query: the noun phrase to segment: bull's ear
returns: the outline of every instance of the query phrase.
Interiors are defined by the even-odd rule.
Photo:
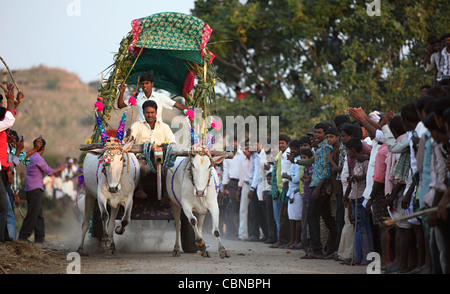
[[[92,150],[88,150],[87,152],[94,155],[98,156],[103,154],[104,152],[104,150],[102,149],[94,149]]]
[[[214,164],[220,164],[223,160],[227,158],[227,155],[225,155],[221,156],[213,157],[213,160]]]

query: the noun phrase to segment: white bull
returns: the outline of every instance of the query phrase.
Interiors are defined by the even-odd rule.
[[[115,255],[116,251],[113,238],[115,222],[120,205],[124,207],[124,213],[119,226],[114,231],[118,234],[123,234],[125,228],[131,220],[131,212],[133,204],[133,194],[140,177],[140,170],[139,163],[134,153],[127,153],[132,146],[132,142],[123,146],[117,143],[113,143],[111,139],[111,143],[107,143],[103,149],[92,151],[86,155],[83,166],[83,173],[85,181],[85,200],[84,217],[82,225],[82,237],[78,252],[85,255],[83,248],[85,236],[88,229],[91,216],[96,199],[98,200],[103,226],[103,236],[102,241],[105,247],[109,249],[109,253]],[[109,215],[107,208],[109,204],[111,208],[111,214]]]
[[[213,172],[213,163],[219,163],[227,156],[223,156],[213,159],[210,155],[192,154],[187,157],[178,157],[173,168],[168,170],[166,178],[166,185],[168,194],[170,198],[170,203],[175,222],[176,234],[176,240],[173,252],[173,256],[180,256],[180,247],[179,243],[181,226],[180,215],[182,208],[194,231],[196,244],[203,257],[210,257],[202,237],[202,228],[205,215],[208,211],[211,213],[212,225],[212,233],[218,242],[218,250],[222,259],[230,256],[221,243],[219,232],[219,209],[217,199],[217,194]],[[198,219],[194,216],[193,211],[197,211]]]

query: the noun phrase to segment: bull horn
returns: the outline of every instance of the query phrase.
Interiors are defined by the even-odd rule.
[[[190,153],[189,151],[181,150],[183,151],[179,151],[177,152],[177,156],[181,156],[184,157],[189,155]]]
[[[231,152],[223,151],[219,151],[213,150],[211,151],[210,152],[210,153],[212,157],[221,156],[227,156],[227,158],[233,158],[234,156],[235,155]]]
[[[98,149],[102,149],[103,147],[104,146],[100,143],[93,143],[89,144],[84,144],[80,145],[80,151],[88,151]]]

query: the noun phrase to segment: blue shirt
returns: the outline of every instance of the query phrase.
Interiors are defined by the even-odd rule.
[[[327,153],[333,149],[325,140],[319,143],[317,150],[314,154],[313,173],[311,181],[310,187],[316,187],[320,181],[328,179],[331,177],[331,164],[327,157]],[[326,184],[322,187],[326,187]]]

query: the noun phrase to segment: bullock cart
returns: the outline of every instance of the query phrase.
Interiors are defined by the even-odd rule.
[[[208,105],[215,97],[214,89],[216,76],[212,62],[214,55],[208,50],[207,45],[212,30],[206,22],[193,16],[180,13],[167,12],[133,20],[131,24],[132,29],[122,40],[118,51],[114,57],[114,62],[105,72],[108,77],[104,79],[102,75],[98,98],[94,106],[95,110],[97,123],[94,128],[89,144],[80,145],[80,151],[89,151],[95,149],[101,149],[104,145],[104,129],[110,128],[109,122],[112,111],[117,111],[116,105],[119,93],[118,89],[121,84],[127,84],[129,90],[138,92],[140,75],[147,72],[154,74],[154,88],[165,90],[173,95],[172,99],[178,97],[184,99],[186,105],[196,109],[201,107],[203,116],[205,120],[209,114]],[[143,183],[143,188],[148,196],[144,199],[134,196],[131,213],[131,220],[174,220],[167,196],[161,199],[161,195],[167,195],[166,185],[162,184],[159,172],[147,174]],[[182,212],[181,244],[184,252],[197,252],[197,247],[194,241],[194,232],[186,218]],[[100,214],[94,206],[93,231],[94,236],[100,238],[102,234],[102,228],[100,218]],[[142,152],[143,145],[132,147],[129,152]],[[117,219],[122,218],[124,210],[118,210]],[[131,109],[132,118],[137,109]]]

